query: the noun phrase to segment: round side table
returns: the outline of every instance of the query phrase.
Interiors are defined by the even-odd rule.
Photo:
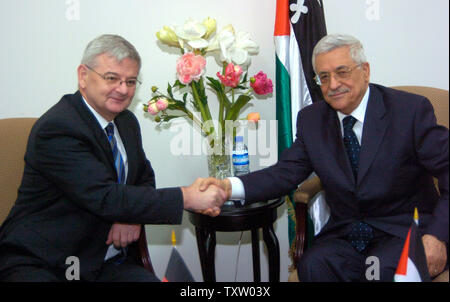
[[[263,239],[268,249],[269,265],[269,282],[278,282],[280,277],[280,260],[279,243],[273,228],[273,224],[277,218],[277,208],[284,203],[284,198],[280,198],[263,202],[258,202],[243,206],[236,206],[224,205],[219,216],[212,217],[189,211],[189,220],[195,226],[197,243],[204,282],[215,282],[215,259],[216,231],[227,232],[242,231],[251,230],[252,242],[253,273],[255,282],[260,282],[260,272],[259,234],[257,229],[262,228],[263,232]]]

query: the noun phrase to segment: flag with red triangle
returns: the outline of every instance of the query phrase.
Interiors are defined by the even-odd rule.
[[[414,220],[408,232],[396,272],[394,276],[394,282],[430,282],[431,280],[429,275],[423,243],[418,231],[418,219],[417,208],[414,215]]]

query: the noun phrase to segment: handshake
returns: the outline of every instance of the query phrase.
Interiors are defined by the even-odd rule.
[[[181,187],[184,203],[184,209],[193,211],[214,217],[220,214],[220,207],[231,197],[231,182],[227,179],[221,180],[211,177],[207,178],[197,178],[194,183],[186,187]]]

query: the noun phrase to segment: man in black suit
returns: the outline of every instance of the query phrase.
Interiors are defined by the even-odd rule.
[[[25,168],[17,200],[0,230],[0,280],[13,281],[64,281],[69,257],[78,257],[80,266],[80,279],[87,281],[159,281],[156,277],[134,262],[135,244],[140,235],[142,224],[181,224],[183,209],[195,210],[213,216],[218,215],[225,198],[225,192],[216,186],[205,192],[198,191],[200,178],[188,187],[155,189],[155,174],[143,151],[140,128],[136,117],[127,109],[135,93],[141,62],[138,52],[128,41],[117,35],[102,35],[89,43],[77,71],[79,91],[65,96],[38,120],[31,131],[25,156]]]
[[[380,267],[379,281],[392,281],[406,235],[413,218],[414,208],[418,208],[420,219],[420,228],[427,258],[429,274],[433,277],[440,273],[446,266],[448,255],[449,208],[448,193],[448,153],[449,131],[444,127],[437,125],[432,105],[426,98],[370,83],[370,67],[365,57],[362,45],[356,38],[344,35],[329,35],[320,40],[314,50],[312,59],[317,81],[321,88],[325,102],[318,102],[301,110],[298,115],[296,139],[291,148],[285,150],[280,159],[274,166],[237,178],[231,178],[221,181],[209,178],[202,183],[201,189],[207,188],[209,184],[221,185],[230,197],[246,198],[246,202],[265,200],[285,195],[292,191],[314,171],[321,179],[331,216],[312,246],[302,257],[298,266],[299,281],[366,281],[366,259],[370,256],[378,256]],[[433,176],[439,180],[440,197],[433,182]]]

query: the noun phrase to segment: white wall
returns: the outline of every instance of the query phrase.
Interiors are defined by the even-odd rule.
[[[0,118],[24,116],[40,116],[64,94],[74,92],[77,86],[76,69],[86,44],[95,37],[104,33],[113,33],[122,35],[136,46],[143,60],[141,75],[143,84],[138,90],[131,108],[141,123],[145,150],[156,172],[158,187],[188,185],[197,177],[202,177],[207,175],[206,157],[202,156],[171,156],[169,146],[172,138],[178,134],[165,130],[157,130],[154,123],[143,114],[141,104],[149,98],[151,85],[166,87],[168,81],[173,82],[175,75],[174,67],[177,54],[162,47],[156,41],[155,32],[165,25],[182,22],[188,17],[202,19],[209,16],[217,19],[219,28],[231,22],[236,29],[249,31],[252,37],[260,46],[260,54],[253,59],[250,71],[255,73],[262,69],[274,80],[274,65],[273,26],[275,14],[275,0],[195,0],[191,1],[139,0],[79,0],[79,20],[68,20],[66,14],[75,1],[51,0],[0,0],[0,24],[2,47],[0,51],[2,96]],[[368,58],[371,63],[372,81],[389,86],[405,84],[433,86],[448,89],[448,0],[432,0],[425,2],[421,0],[324,0],[328,33],[339,32],[348,33],[360,38],[365,46]],[[181,226],[148,226],[151,256],[158,276],[163,277],[170,250],[170,230],[176,229],[179,250],[184,257],[196,280],[202,280],[194,230],[185,215]],[[217,281],[235,281],[238,233],[217,233],[216,267]],[[281,248],[281,280],[286,282],[288,274],[288,247],[286,209],[283,205],[278,212],[279,218],[275,225]],[[244,232],[238,266],[237,281],[252,281],[251,241],[249,232]],[[273,96],[263,100],[259,100],[245,112],[260,111],[264,120],[275,120],[275,101]],[[265,247],[261,244],[262,281],[268,281],[268,273]],[[208,62],[208,74],[213,75],[218,70],[214,62]],[[252,171],[261,168],[254,156],[251,163]]]

